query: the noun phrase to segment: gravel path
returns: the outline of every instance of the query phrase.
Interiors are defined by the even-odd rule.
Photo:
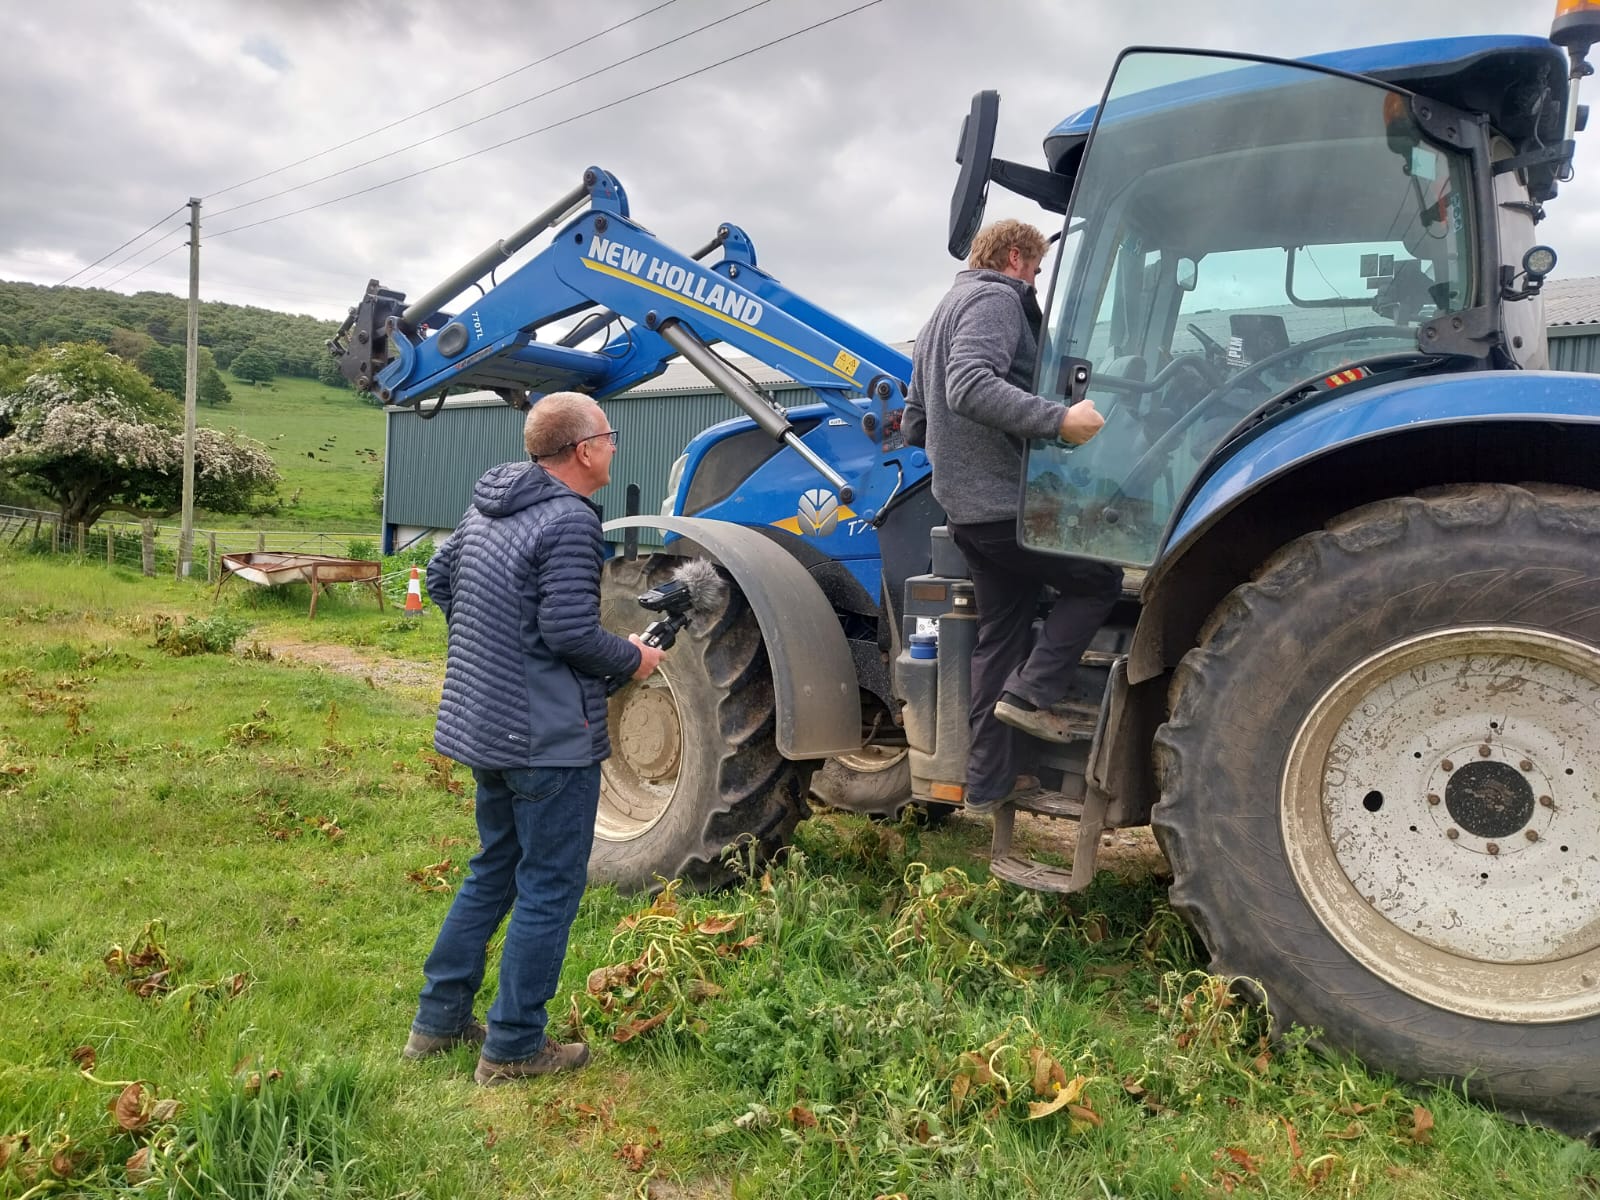
[[[275,658],[289,664],[321,668],[363,678],[374,688],[385,689],[398,687],[423,691],[436,700],[443,678],[443,665],[425,663],[375,654],[365,654],[351,647],[338,644],[315,643],[279,638],[266,644]]]

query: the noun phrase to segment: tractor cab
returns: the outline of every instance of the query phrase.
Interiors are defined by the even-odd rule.
[[[1029,448],[1019,536],[1031,548],[1148,567],[1161,555],[1190,492],[1231,447],[1310,405],[1352,402],[1360,393],[1426,374],[1545,364],[1537,287],[1554,259],[1532,236],[1541,200],[1553,195],[1562,160],[1566,59],[1548,40],[1468,38],[1350,51],[1321,62],[1288,63],[1188,52],[1130,51],[1121,58],[1102,104],[1062,124],[1046,143],[1055,173],[1073,176],[1072,199],[1051,285],[1037,389],[1067,403],[1090,396],[1106,418],[1106,428],[1086,446],[1035,441]]]

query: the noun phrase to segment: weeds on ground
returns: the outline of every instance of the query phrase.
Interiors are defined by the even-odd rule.
[[[174,658],[150,645],[153,616],[188,613],[176,585],[139,592],[93,571],[29,561],[0,605],[0,806],[9,830],[0,858],[0,1197],[69,1195],[954,1197],[1085,1196],[1592,1196],[1600,1153],[1537,1130],[1512,1127],[1448,1092],[1409,1088],[1316,1053],[1312,1031],[1266,1043],[1264,1016],[1204,971],[1195,946],[1154,885],[1106,880],[1067,900],[1011,890],[985,875],[985,827],[957,818],[938,830],[838,816],[802,824],[790,851],[768,865],[746,860],[738,887],[692,897],[668,882],[652,900],[596,889],[584,896],[553,1010],[555,1032],[589,1039],[596,1060],[581,1074],[483,1093],[472,1085],[470,1049],[419,1065],[397,1061],[429,946],[476,844],[469,788],[428,746],[432,714],[425,704],[340,676],[218,653]],[[384,619],[351,609],[347,633]]]
[[[224,613],[217,613],[204,617],[187,616],[180,622],[174,618],[158,614],[153,620],[154,645],[168,654],[179,657],[201,654],[226,654],[231,652],[238,639],[249,629],[249,625]]]

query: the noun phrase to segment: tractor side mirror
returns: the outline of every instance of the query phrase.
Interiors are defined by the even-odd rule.
[[[986,204],[992,154],[998,118],[999,94],[992,90],[984,90],[974,96],[971,109],[962,124],[956,158],[960,168],[951,203],[947,245],[952,257],[965,261],[975,236],[981,226]]]

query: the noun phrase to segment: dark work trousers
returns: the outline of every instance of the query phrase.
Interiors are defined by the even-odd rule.
[[[1123,571],[1114,565],[1036,553],[1018,546],[1015,520],[949,526],[953,540],[966,559],[975,590],[978,619],[976,646],[971,663],[971,744],[966,781],[967,797],[987,802],[1011,792],[1018,773],[1017,739],[1027,736],[997,719],[992,710],[1004,691],[1044,708],[1064,698],[1085,651],[1120,595]],[[1054,587],[1058,594],[1034,642],[1032,628],[1038,609],[1042,585]]]

